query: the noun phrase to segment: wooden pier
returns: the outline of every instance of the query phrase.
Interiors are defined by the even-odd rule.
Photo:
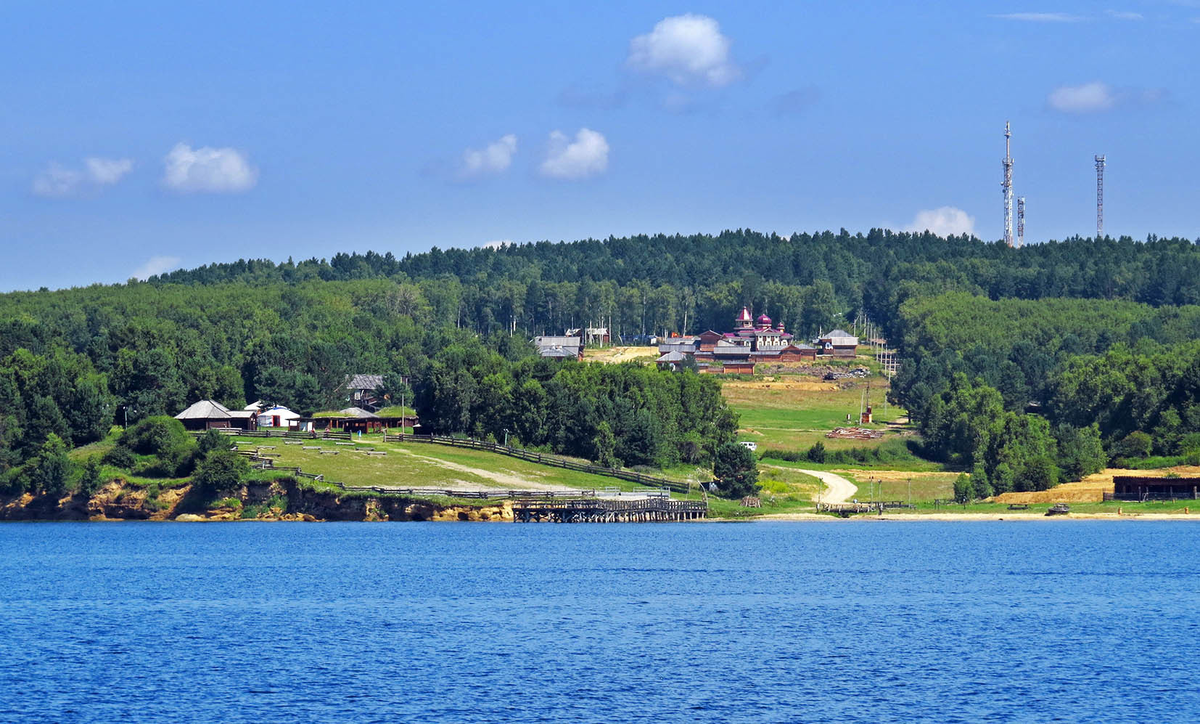
[[[703,501],[681,501],[658,497],[633,500],[589,499],[569,500],[521,499],[513,504],[514,522],[599,523],[642,522],[671,522],[702,519],[707,515],[707,504]]]

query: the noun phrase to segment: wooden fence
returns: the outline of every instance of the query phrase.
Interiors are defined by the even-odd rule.
[[[604,467],[576,462],[553,455],[507,446],[492,442],[473,439],[434,435],[421,435],[401,433],[393,435],[384,433],[384,442],[413,442],[445,445],[455,447],[483,450],[505,455],[534,463],[592,474],[616,478],[648,486],[664,488],[681,493],[687,493],[691,490],[688,484],[678,481],[643,474],[633,471]]]

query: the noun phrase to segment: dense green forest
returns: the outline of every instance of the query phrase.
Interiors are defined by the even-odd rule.
[[[517,436],[524,443],[585,456],[651,464],[710,456],[732,429],[707,383],[650,370],[595,371],[583,364],[552,368],[530,359],[529,336],[585,325],[608,326],[623,336],[725,329],[743,304],[770,315],[803,336],[870,316],[901,351],[902,369],[892,392],[924,432],[926,455],[979,471],[980,490],[1034,487],[1096,467],[1101,458],[1188,454],[1200,425],[1195,406],[1200,306],[1200,251],[1189,239],[1071,239],[1014,249],[973,239],[882,231],[771,235],[738,230],[714,236],[646,236],[408,254],[339,254],[330,259],[279,263],[253,259],[184,270],[129,284],[0,295],[0,473],[38,455],[52,434],[71,446],[97,439],[112,423],[174,413],[195,399],[212,398],[237,407],[257,398],[309,412],[343,404],[339,386],[348,373],[387,373],[411,377],[419,414],[438,431]],[[1086,450],[1086,460],[1070,459],[1074,450]]]

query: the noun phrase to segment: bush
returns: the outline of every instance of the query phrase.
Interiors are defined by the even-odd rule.
[[[136,459],[133,453],[128,449],[118,445],[110,450],[103,456],[101,461],[105,464],[125,470],[131,470],[135,465]]]
[[[200,462],[193,477],[193,484],[209,494],[214,494],[233,491],[240,487],[244,479],[250,472],[250,466],[246,459],[229,450],[215,450],[208,453]]]
[[[147,417],[122,433],[118,441],[119,445],[139,454],[148,455],[160,455],[181,448],[191,448],[194,444],[180,421],[166,416]]]
[[[822,441],[818,440],[808,451],[806,456],[808,461],[819,464],[825,464],[827,455],[825,447]]]
[[[748,448],[736,443],[727,443],[718,448],[714,464],[714,476],[717,480],[720,491],[723,496],[736,499],[755,493],[758,487],[757,482],[758,472],[754,456]]]
[[[965,503],[970,501],[974,492],[970,478],[967,474],[961,473],[956,479],[954,483],[954,498],[956,502]]]
[[[28,489],[38,492],[43,492],[55,495],[61,495],[66,492],[67,484],[73,468],[73,464],[67,454],[66,443],[57,435],[51,432],[35,457],[30,463],[26,473],[28,477]]]
[[[209,429],[197,439],[197,456],[202,458],[208,453],[214,450],[221,449],[230,449],[231,445],[229,438],[225,435],[215,430]]]
[[[99,489],[101,485],[101,469],[100,462],[97,457],[92,456],[85,462],[79,484],[78,492],[88,498],[94,495]]]

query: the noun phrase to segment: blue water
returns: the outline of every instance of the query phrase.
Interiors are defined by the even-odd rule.
[[[526,721],[1200,721],[1200,524],[1073,522],[1031,523],[830,523],[627,525],[382,524],[4,524],[0,532],[0,721],[469,722]]]

